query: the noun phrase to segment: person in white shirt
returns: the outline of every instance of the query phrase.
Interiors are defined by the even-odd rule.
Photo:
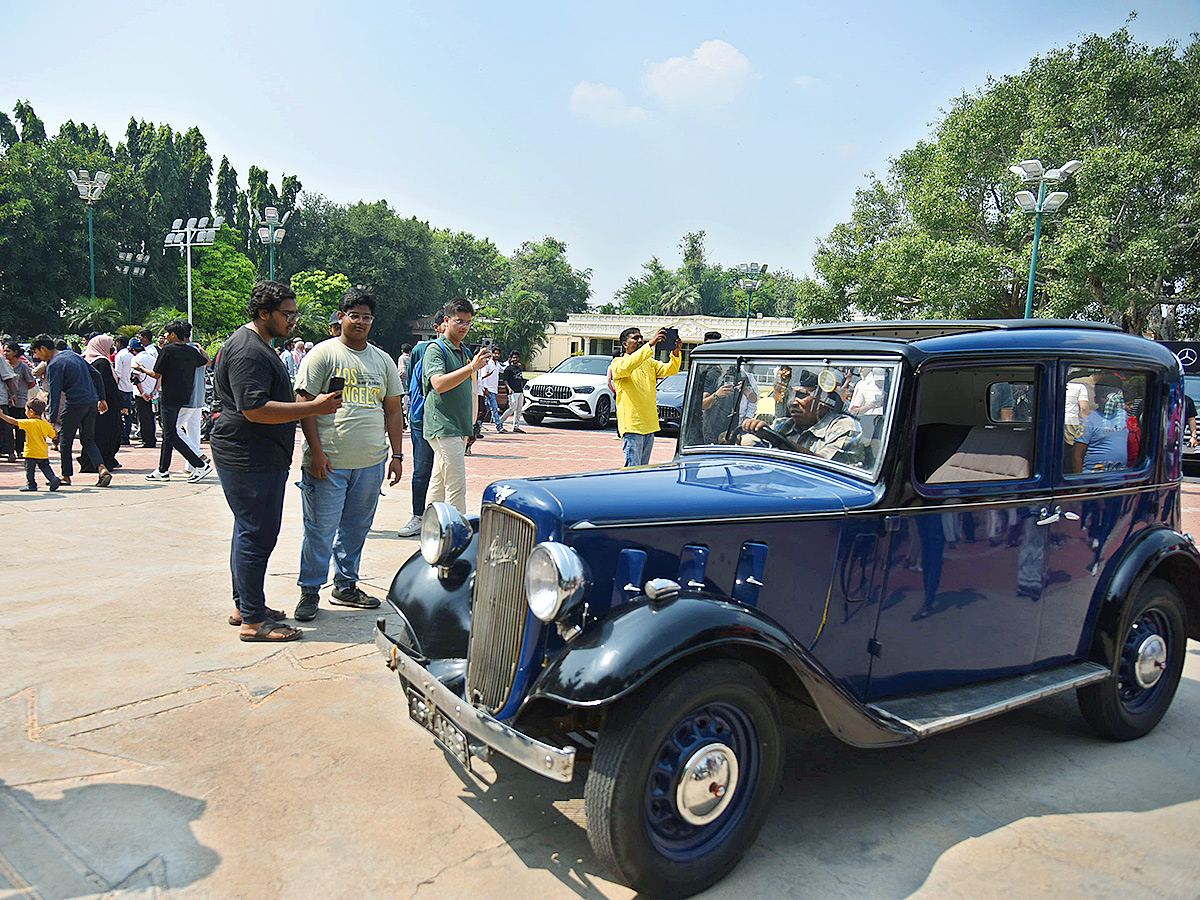
[[[496,351],[493,350],[486,365],[481,371],[479,377],[480,390],[486,404],[492,415],[492,420],[496,427],[498,433],[507,433],[501,422],[497,399],[497,397],[501,367],[495,358]]]
[[[412,345],[405,343],[402,347],[401,353],[397,361],[397,371],[400,377],[402,386],[402,392],[401,396],[402,406],[406,420],[409,416],[410,405],[409,390],[409,375]]]
[[[154,401],[157,395],[158,380],[135,371],[130,375],[134,388],[134,403],[140,426],[140,438],[143,448],[155,448],[157,445]],[[157,351],[153,344],[147,346],[139,339],[132,339],[129,346],[134,354],[133,365],[152,372],[157,359]]]
[[[129,348],[129,337],[119,336],[114,340],[118,349],[113,360],[114,376],[121,399],[122,433],[122,445],[129,445],[131,430],[134,419],[134,411],[133,400],[135,389],[131,379],[134,354]]]

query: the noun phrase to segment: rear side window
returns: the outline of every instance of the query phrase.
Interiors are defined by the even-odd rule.
[[[1079,366],[1070,366],[1063,392],[1063,471],[1068,475],[1092,475],[1139,468],[1147,457],[1146,400],[1151,376],[1147,371]]]
[[[1021,481],[1034,476],[1038,370],[1036,366],[962,367],[932,370],[921,375],[914,469],[917,481],[932,486],[959,483]]]

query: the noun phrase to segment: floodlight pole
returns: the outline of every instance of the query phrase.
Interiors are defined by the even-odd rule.
[[[140,277],[146,274],[146,265],[149,261],[149,255],[145,253],[145,245],[143,241],[141,252],[123,250],[118,252],[118,271],[128,276],[128,321],[132,326],[132,282],[134,277]]]
[[[196,246],[212,246],[215,242],[216,236],[224,222],[224,218],[218,215],[210,227],[208,218],[204,217],[198,221],[194,218],[189,218],[185,225],[182,219],[177,219],[164,242],[164,249],[172,247],[177,248],[186,258],[187,298],[187,320],[190,324],[193,320],[191,247]]]
[[[269,245],[269,279],[275,281],[275,248],[277,244],[282,242],[286,233],[285,227],[291,215],[291,211],[285,212],[281,219],[276,207],[266,207],[265,212],[260,214],[256,207],[253,211],[254,217],[259,223],[258,234],[262,243]]]
[[[88,170],[80,170],[78,174],[73,170],[68,170],[68,176],[77,189],[81,198],[86,202],[88,217],[89,258],[90,280],[90,294],[93,301],[96,295],[95,284],[93,219],[92,205],[99,197],[111,177],[108,173],[97,171],[94,177],[89,177]]]
[[[1035,285],[1035,276],[1038,259],[1038,254],[1043,215],[1043,208],[1046,192],[1046,181],[1042,180],[1040,184],[1035,217],[1035,225],[1032,248],[1030,272],[1028,282],[1027,295],[1024,315],[1026,319],[1032,318],[1032,310]]]
[[[742,277],[739,280],[739,285],[747,294],[747,309],[745,335],[748,338],[751,317],[752,299],[754,291],[761,287],[762,280],[759,276],[766,273],[767,265],[756,263],[742,263],[737,266],[737,270]]]

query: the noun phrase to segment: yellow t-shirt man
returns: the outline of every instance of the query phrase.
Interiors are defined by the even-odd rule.
[[[48,441],[52,439],[56,433],[54,426],[44,419],[17,419],[17,426],[26,432],[26,442],[23,455],[28,459],[49,459]]]
[[[673,351],[669,362],[663,363],[654,359],[655,347],[647,343],[633,353],[616,359],[609,368],[616,391],[618,430],[620,434],[653,434],[660,430],[660,423],[657,412],[657,380],[677,373],[681,365],[681,353]]]

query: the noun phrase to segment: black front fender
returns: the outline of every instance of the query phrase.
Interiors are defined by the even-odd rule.
[[[684,593],[667,600],[653,601],[643,598],[617,607],[564,648],[551,662],[531,688],[527,701],[544,697],[573,707],[599,707],[625,697],[666,667],[690,657],[727,649],[766,653],[785,663],[806,690],[835,736],[855,746],[883,746],[909,743],[917,739],[912,730],[869,709],[834,679],[808,651],[794,642],[779,625],[758,611],[726,599],[698,593]]]
[[[428,564],[418,552],[408,559],[393,578],[387,600],[400,614],[415,643],[414,649],[425,658],[433,660],[451,658],[466,659],[469,639],[471,598],[477,555],[478,533],[472,536],[468,546],[452,565],[443,569]]]

